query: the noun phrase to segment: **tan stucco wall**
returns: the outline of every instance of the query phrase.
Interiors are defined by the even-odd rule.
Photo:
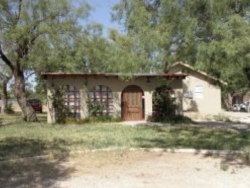
[[[113,93],[114,103],[114,116],[121,117],[121,97],[123,89],[130,85],[136,85],[140,87],[144,91],[145,111],[145,119],[152,115],[152,95],[155,88],[163,84],[168,83],[174,90],[177,98],[177,102],[179,106],[179,113],[182,113],[182,79],[176,80],[165,80],[158,78],[152,78],[148,83],[146,77],[135,78],[135,79],[128,81],[123,81],[117,78],[113,77],[90,77],[86,78],[78,76],[72,77],[74,76],[67,76],[63,77],[48,77],[47,82],[48,107],[48,114],[47,119],[49,123],[55,122],[54,111],[51,102],[51,89],[56,86],[63,85],[73,85],[77,87],[80,91],[81,99],[81,118],[86,118],[88,115],[88,111],[86,101],[87,101],[88,93],[94,86],[100,85],[104,85],[110,88]]]
[[[196,112],[203,115],[213,115],[217,114],[221,112],[221,88],[211,83],[211,81],[203,75],[195,71],[190,70],[186,70],[181,66],[177,66],[170,69],[170,73],[181,73],[183,72],[188,74],[188,76],[183,81],[183,91],[184,95],[183,100],[183,109],[184,113],[191,112]],[[202,90],[202,96],[200,97],[197,96],[195,91],[197,86],[201,86]],[[185,97],[185,93],[189,92],[187,91],[191,91],[193,95],[193,98],[189,98]]]

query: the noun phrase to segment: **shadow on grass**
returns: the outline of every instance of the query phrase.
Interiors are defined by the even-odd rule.
[[[43,159],[45,160],[28,161],[22,162],[12,162],[1,164],[0,165],[1,170],[0,173],[0,182],[1,186],[6,188],[11,187],[17,187],[15,188],[24,187],[57,187],[56,182],[59,180],[64,180],[70,176],[70,175],[74,170],[74,169],[61,165],[63,164],[59,161],[53,161],[47,160]]]
[[[21,137],[8,137],[6,138],[1,140],[0,143],[0,161],[6,160],[9,159],[15,159],[25,157],[31,157],[40,155],[44,155],[51,154],[55,157],[56,157],[62,154],[66,155],[68,154],[68,150],[66,148],[67,144],[65,140],[61,139],[53,139],[52,141],[48,141],[37,139],[29,139]]]
[[[211,129],[207,128],[202,128],[186,126],[166,126],[168,127],[160,126],[151,127],[145,126],[141,129],[151,129],[156,132],[160,136],[149,138],[139,137],[135,138],[136,144],[137,142],[138,147],[149,148],[193,148],[197,150],[198,153],[200,149],[218,150],[238,150],[250,145],[250,133],[246,133],[242,134],[238,132],[230,130]]]
[[[180,115],[173,115],[175,116],[163,117],[151,117],[151,122],[156,123],[169,124],[173,125],[178,124],[191,124],[195,123],[192,119],[186,116]]]
[[[150,129],[158,133],[156,137],[144,138],[146,137],[135,137],[136,147],[146,148],[155,148],[170,149],[175,154],[176,149],[183,148],[191,148],[195,149],[195,154],[201,154],[205,157],[218,157],[222,159],[221,166],[221,170],[225,169],[229,166],[244,167],[249,166],[250,162],[250,151],[241,153],[246,147],[250,147],[250,133],[243,132],[225,129],[213,129],[200,127],[180,126],[157,126],[153,127],[145,126],[140,129]],[[207,153],[201,152],[201,150],[210,150]],[[225,150],[221,153],[220,150]]]
[[[56,186],[56,181],[59,180],[64,179],[70,176],[74,169],[66,166],[63,166],[63,162],[66,161],[69,155],[69,151],[65,148],[65,144],[66,144],[64,140],[55,140],[48,142],[42,140],[34,139],[30,139],[18,138],[15,137],[11,138],[7,138],[0,142],[0,183],[1,187],[52,187]],[[51,154],[52,157],[44,159],[33,159],[19,160],[5,161],[11,159],[16,159],[22,157],[29,157],[43,155],[47,154]],[[49,152],[52,151],[52,154]]]

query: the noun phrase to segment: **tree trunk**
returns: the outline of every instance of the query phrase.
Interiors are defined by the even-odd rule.
[[[21,68],[16,67],[14,70],[15,86],[14,84],[15,90],[15,96],[20,107],[22,111],[22,116],[24,121],[31,122],[35,122],[37,121],[37,117],[35,112],[29,104],[27,104],[27,98],[25,90],[25,81],[24,74],[22,70],[19,69]]]
[[[232,94],[230,93],[226,93],[223,97],[224,106],[227,111],[228,109],[228,111],[232,109]]]
[[[3,80],[2,87],[1,97],[2,99],[2,105],[1,112],[4,113],[5,113],[8,103],[7,88],[7,84],[10,79],[11,78],[7,78]]]

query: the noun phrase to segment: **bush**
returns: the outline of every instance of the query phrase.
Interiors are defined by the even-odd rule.
[[[95,116],[93,117],[101,116],[103,115],[104,107],[104,106],[103,102],[99,101],[90,101],[90,99],[87,103],[88,105],[88,109],[90,116]]]
[[[69,115],[70,115],[70,111],[69,110],[65,105],[64,97],[64,93],[62,88],[54,88],[52,91],[52,103],[53,107],[55,110],[56,123],[62,124],[66,123],[66,120]]]
[[[153,112],[152,121],[158,122],[162,122],[167,121],[171,118],[175,117],[177,106],[175,103],[176,98],[171,97],[171,94],[174,92],[167,86],[163,85],[163,86],[158,87],[153,94]]]

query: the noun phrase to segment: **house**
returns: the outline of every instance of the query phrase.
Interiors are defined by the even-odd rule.
[[[227,83],[221,80],[219,80],[211,76],[204,72],[197,70],[193,67],[187,64],[181,62],[177,62],[171,66],[168,71],[168,74],[182,74],[184,73],[188,75],[183,81],[183,97],[182,101],[184,114],[188,114],[188,112],[193,112],[202,115],[213,115],[217,114],[221,112],[221,89],[219,85],[226,85]]]
[[[129,79],[127,79],[129,75],[108,73],[75,73],[53,72],[43,73],[42,75],[47,81],[48,108],[47,113],[48,113],[47,120],[49,124],[55,122],[56,114],[52,104],[52,93],[55,88],[62,87],[64,88],[64,99],[65,105],[69,108],[72,115],[76,118],[82,119],[86,118],[91,114],[88,103],[95,102],[101,102],[102,114],[104,115],[117,117],[121,117],[123,121],[135,121],[146,120],[152,116],[153,112],[153,94],[156,88],[166,84],[171,90],[171,97],[175,98],[175,102],[177,106],[176,114],[181,114],[188,115],[190,112],[195,114],[204,115],[215,115],[221,112],[221,89],[219,85],[227,85],[224,81],[215,78],[203,72],[198,70],[187,64],[181,62],[177,62],[168,69],[167,73],[161,74],[135,74]]]
[[[55,122],[56,114],[52,104],[52,93],[55,88],[63,87],[65,92],[64,95],[65,104],[70,110],[72,115],[76,118],[84,119],[89,116],[88,102],[98,101],[103,104],[102,111],[104,115],[120,117],[125,121],[135,121],[146,120],[153,114],[153,94],[155,89],[160,86],[168,84],[172,92],[171,96],[176,98],[176,104],[178,108],[176,113],[182,114],[182,102],[183,90],[182,81],[186,76],[186,74],[180,73],[158,74],[134,74],[131,79],[126,79],[127,75],[116,74],[92,73],[68,73],[57,72],[53,73],[43,73],[42,75],[47,81],[48,109],[47,114],[48,112],[47,120],[49,124]]]

